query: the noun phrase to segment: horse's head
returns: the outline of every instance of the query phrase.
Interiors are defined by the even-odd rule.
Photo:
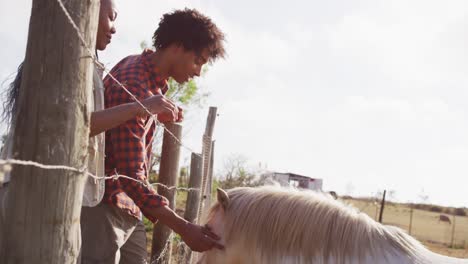
[[[229,206],[230,199],[226,191],[219,188],[217,190],[217,203],[210,208],[208,216],[205,223],[213,232],[221,238],[220,241],[225,246],[225,236],[224,231],[226,211]],[[221,263],[216,260],[223,258],[225,253],[221,250],[213,248],[212,250],[203,253],[198,263],[202,264],[217,263]]]
[[[230,199],[226,191],[219,188],[217,190],[217,203],[211,207],[206,221],[206,225],[211,228],[214,233],[223,238],[224,230],[224,222],[226,214],[226,211],[230,203]]]

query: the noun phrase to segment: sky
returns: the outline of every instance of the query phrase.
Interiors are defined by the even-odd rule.
[[[162,14],[185,7],[194,8],[211,17],[226,35],[228,57],[209,66],[206,74],[197,80],[199,87],[211,93],[204,108],[190,111],[184,125],[184,144],[197,151],[201,151],[201,141],[209,106],[216,106],[219,112],[213,136],[216,141],[215,170],[221,173],[225,160],[234,154],[246,156],[252,168],[295,173],[323,179],[324,190],[333,190],[340,194],[368,196],[385,189],[395,191],[393,199],[403,202],[422,202],[422,196],[428,196],[427,202],[455,206],[468,206],[468,5],[468,1],[402,0],[355,0],[225,1],[203,0],[196,1],[168,0],[116,0],[119,11],[116,25],[117,32],[107,50],[100,53],[100,58],[109,69],[125,56],[141,52],[140,43],[145,40],[148,44]],[[31,5],[31,1],[20,0],[14,1],[0,0],[0,23],[0,34],[1,50],[0,81],[4,90],[24,56]],[[188,163],[188,151],[184,150],[182,164]]]

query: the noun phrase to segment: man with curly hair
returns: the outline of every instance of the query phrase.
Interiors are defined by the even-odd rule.
[[[182,240],[194,251],[205,251],[215,247],[220,249],[224,248],[218,241],[218,237],[207,228],[188,222],[169,208],[167,199],[157,194],[153,188],[125,178],[106,181],[104,200],[96,207],[83,209],[81,222],[83,243],[82,256],[82,263],[147,263],[146,234],[142,220],[142,214],[153,222],[159,221],[181,236]],[[142,54],[129,56],[120,61],[110,72],[115,78],[125,85],[128,90],[140,100],[159,94],[164,95],[167,90],[167,79],[171,77],[179,83],[183,83],[200,74],[203,65],[225,56],[224,35],[209,18],[193,9],[186,9],[164,14],[153,36],[155,51],[145,50]],[[154,133],[156,127],[153,118],[146,116],[138,116],[106,132],[106,159],[105,163],[106,175],[121,174],[147,183],[149,169],[147,165]],[[134,101],[109,75],[104,79],[105,93],[105,108],[113,107]],[[182,117],[182,110],[173,112],[168,121],[180,121]]]

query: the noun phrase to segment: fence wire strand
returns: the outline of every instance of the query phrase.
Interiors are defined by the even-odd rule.
[[[171,191],[171,190],[182,191],[188,192],[194,190],[200,190],[197,188],[189,188],[173,186],[169,186],[159,183],[150,183],[133,178],[126,175],[116,173],[116,174],[109,176],[97,176],[87,171],[87,168],[79,169],[73,167],[61,165],[48,165],[32,161],[28,161],[13,159],[0,159],[0,166],[2,166],[1,173],[8,173],[11,169],[11,165],[16,165],[31,166],[43,169],[52,170],[64,170],[78,173],[87,175],[87,176],[97,180],[116,180],[122,178],[137,182],[147,187],[158,186]]]

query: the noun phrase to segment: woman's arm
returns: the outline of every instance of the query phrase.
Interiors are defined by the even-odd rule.
[[[145,109],[135,102],[127,103],[91,113],[90,138],[107,130],[115,127],[137,116],[147,116],[148,114]],[[141,102],[152,114],[162,114],[169,119],[165,121],[180,121],[182,114],[182,109],[178,108],[173,102],[163,96],[158,94],[145,99]]]
[[[97,111],[91,113],[90,137],[97,135],[107,130],[115,127],[136,116],[139,111],[138,107],[141,107],[133,103],[127,103],[106,109]]]

